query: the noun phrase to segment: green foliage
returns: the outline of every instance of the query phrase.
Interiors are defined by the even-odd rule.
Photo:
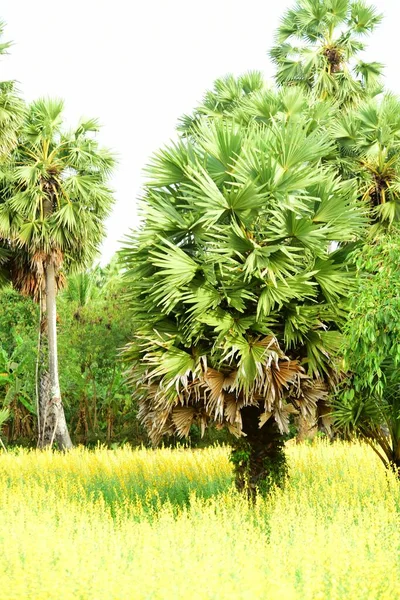
[[[61,376],[61,384],[64,390],[64,402],[72,431],[80,441],[92,443],[101,440],[110,443],[114,441],[131,440],[138,444],[144,435],[136,423],[136,407],[133,402],[123,375],[125,366],[119,355],[121,348],[127,343],[132,333],[131,322],[119,299],[120,291],[112,280],[112,269],[96,268],[83,274],[69,277],[73,287],[69,287],[60,295],[59,308],[59,354],[62,367]],[[82,306],[82,294],[78,293],[74,301],[73,296],[76,291],[77,282],[83,282],[84,287],[92,290],[91,298],[86,297]]]
[[[363,38],[374,30],[382,18],[373,7],[354,0],[299,0],[292,9],[287,10],[282,19],[276,35],[276,45],[270,52],[270,56],[277,66],[276,80],[279,85],[299,86],[324,99],[328,97],[334,98],[342,105],[350,105],[369,94],[376,95],[381,89],[380,79],[383,66],[376,62],[366,63],[358,59],[358,54],[365,49]]]
[[[0,407],[9,412],[9,418],[5,427],[8,442],[26,442],[32,439],[36,418],[35,377],[35,366],[36,356],[38,312],[37,307],[29,300],[23,297],[9,287],[0,292]]]
[[[359,275],[358,291],[353,300],[344,342],[345,369],[350,373],[336,401],[334,414],[337,425],[350,434],[358,433],[365,437],[376,441],[380,447],[382,461],[387,465],[393,464],[398,468],[400,464],[399,444],[400,440],[400,349],[398,341],[400,334],[400,279],[399,275],[400,253],[400,232],[398,227],[392,227],[387,234],[382,234],[355,254]]]
[[[107,179],[113,169],[114,159],[110,152],[100,147],[92,134],[99,129],[95,121],[81,122],[74,131],[66,132],[62,129],[63,102],[59,100],[39,99],[30,105],[20,133],[19,143],[1,172],[3,191],[0,207],[0,236],[9,241],[10,249],[27,254],[30,260],[37,264],[36,269],[40,276],[40,263],[49,255],[60,252],[65,266],[77,268],[90,264],[104,235],[104,219],[109,213],[113,200],[112,195],[107,186]],[[25,288],[22,280],[21,289]]]
[[[120,268],[114,259],[106,268],[97,267],[84,273],[70,276],[66,290],[60,294],[58,312],[59,344],[59,356],[61,368],[61,384],[65,391],[64,401],[73,436],[76,441],[92,444],[102,441],[112,444],[128,440],[137,445],[147,440],[136,419],[137,407],[133,402],[123,375],[125,366],[119,355],[120,349],[127,343],[132,333],[131,322],[119,299],[120,291]],[[9,287],[0,291],[0,408],[9,408],[9,418],[3,427],[8,443],[36,444],[36,402],[35,379],[37,348],[38,307],[30,298],[24,297]],[[79,287],[79,283],[86,291],[84,295]]]

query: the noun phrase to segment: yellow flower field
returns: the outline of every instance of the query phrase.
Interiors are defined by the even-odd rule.
[[[81,600],[258,599],[400,599],[400,486],[392,474],[388,475],[368,447],[338,443],[331,446],[321,442],[315,445],[288,446],[291,478],[284,492],[278,491],[269,499],[250,506],[234,492],[227,448],[200,450],[133,450],[126,448],[114,451],[77,449],[66,455],[20,451],[16,454],[0,454],[0,596],[2,600]]]

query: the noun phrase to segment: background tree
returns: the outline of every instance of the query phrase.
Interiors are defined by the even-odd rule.
[[[45,297],[46,327],[48,347],[50,394],[42,387],[40,399],[40,410],[41,422],[40,445],[49,445],[55,438],[60,448],[68,448],[71,444],[61,399],[58,371],[56,320],[56,289],[62,282],[62,271],[87,266],[93,259],[104,233],[104,221],[112,204],[112,195],[105,183],[115,161],[109,151],[102,149],[90,134],[98,130],[97,121],[82,122],[74,132],[62,132],[62,101],[40,99],[30,106],[20,137],[18,146],[13,152],[11,165],[7,165],[3,170],[3,185],[5,189],[0,207],[0,234],[17,253],[19,260],[13,265],[21,270],[14,275],[14,282],[20,282],[21,287],[26,289],[27,280],[41,298]]]
[[[400,463],[400,349],[399,343],[400,329],[400,229],[393,226],[389,233],[382,233],[374,240],[357,252],[356,258],[359,269],[359,280],[357,293],[353,297],[352,309],[347,323],[344,344],[345,367],[348,373],[335,402],[334,418],[337,426],[348,435],[357,435],[368,442],[380,457],[386,467],[394,467],[399,473]]]
[[[25,107],[24,104],[16,92],[14,83],[10,81],[2,81],[0,84],[0,164],[7,160],[10,153],[17,143],[17,133],[22,121]],[[8,245],[6,240],[2,240],[0,235],[0,286],[8,282],[9,278],[9,271],[7,267],[7,263],[10,256]],[[5,55],[11,44],[7,42],[0,43],[0,55]],[[0,20],[0,39],[3,36],[5,24]]]
[[[37,436],[37,431],[36,427],[37,415],[35,393],[35,369],[37,346],[37,331],[38,313],[37,306],[29,299],[24,297],[9,286],[0,291],[0,410],[8,411],[8,418],[3,429],[8,444],[17,443],[26,444],[34,442]]]
[[[85,271],[84,277],[74,274],[66,277],[66,287],[58,294],[57,309],[58,347],[60,363],[63,367],[60,372],[60,387],[64,390],[63,401],[72,439],[80,443],[95,444],[99,442],[110,444],[128,441],[134,446],[149,442],[136,418],[137,408],[123,375],[126,367],[120,356],[120,349],[132,338],[132,322],[120,300],[121,290],[118,272],[118,265],[114,259],[109,265]],[[22,295],[9,286],[0,291],[0,410],[8,409],[8,419],[3,428],[4,436],[8,444],[36,445],[37,437],[37,417],[35,395],[35,372],[38,334],[37,329],[39,309],[32,299]],[[89,295],[81,290],[77,293],[78,282],[84,281],[83,290],[87,289],[86,281],[91,278],[94,282],[91,289],[96,291]]]
[[[381,90],[380,80],[382,65],[376,62],[366,63],[357,59],[357,55],[365,48],[363,38],[374,30],[383,17],[372,7],[359,0],[298,0],[294,7],[285,12],[276,35],[276,45],[270,52],[270,56],[277,66],[276,79],[279,85],[290,85],[300,86],[322,98],[333,97],[341,104],[350,104],[370,94],[374,95]]]
[[[365,202],[369,208],[371,227],[370,235],[378,234],[382,224],[387,228],[392,223],[399,220],[400,210],[400,100],[390,92],[379,98],[368,99],[360,103],[356,109],[337,115],[332,128],[332,132],[339,145],[341,152],[340,164],[343,175],[356,179],[360,199]]]
[[[137,408],[128,389],[123,373],[126,367],[120,356],[120,350],[131,338],[133,329],[129,315],[121,304],[121,270],[115,258],[105,267],[96,267],[83,273],[68,277],[67,286],[60,296],[60,339],[60,358],[66,366],[61,376],[61,381],[66,391],[64,396],[70,407],[70,421],[77,439],[82,442],[91,443],[101,440],[105,442],[128,440],[134,444],[144,442],[144,435],[136,420]]]
[[[260,119],[260,104],[244,101],[233,116],[212,115],[185,130],[186,139],[157,153],[148,171],[150,176],[142,206],[143,226],[129,239],[124,254],[127,266],[126,283],[135,326],[135,338],[126,350],[126,358],[132,362],[130,377],[139,401],[139,415],[155,443],[166,433],[188,434],[192,423],[198,422],[202,430],[212,421],[225,425],[240,438],[233,453],[239,487],[267,488],[271,481],[282,482],[286,468],[282,445],[291,414],[299,412],[314,419],[316,403],[325,401],[329,383],[335,380],[335,353],[340,342],[339,328],[344,315],[341,299],[347,296],[353,277],[344,264],[349,242],[363,231],[363,217],[355,202],[355,188],[351,182],[341,183],[333,169],[320,163],[335,150],[324,128],[318,124],[319,104],[307,102],[298,92],[297,110],[287,111],[283,95],[267,91],[262,106],[275,104],[274,114],[266,113]],[[331,240],[342,243],[339,251],[329,253]],[[294,93],[286,95],[294,103]]]

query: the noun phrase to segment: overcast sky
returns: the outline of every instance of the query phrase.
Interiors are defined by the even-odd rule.
[[[103,126],[99,135],[100,141],[118,153],[119,165],[112,183],[116,199],[114,211],[107,224],[108,235],[102,249],[103,261],[107,261],[118,247],[118,243],[137,223],[135,202],[143,182],[142,171],[151,153],[174,136],[174,129],[179,116],[192,110],[216,78],[231,72],[238,75],[248,70],[262,70],[268,79],[274,74],[266,53],[273,43],[273,33],[284,10],[293,4],[293,0],[203,0],[199,2],[192,0],[2,0],[0,17],[7,25],[4,39],[14,41],[10,55],[2,58],[0,80],[15,79],[25,99],[29,101],[41,96],[64,97],[66,105],[65,119],[72,126],[82,117],[98,117]],[[366,59],[385,63],[387,87],[400,94],[399,53],[396,40],[399,35],[400,0],[375,0],[374,5],[385,14],[385,20],[370,40]]]

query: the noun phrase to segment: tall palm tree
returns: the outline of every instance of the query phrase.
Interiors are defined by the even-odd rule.
[[[232,114],[210,114],[185,128],[184,139],[156,154],[148,170],[149,178],[142,207],[143,226],[128,239],[124,252],[128,295],[136,325],[136,337],[126,349],[126,359],[131,361],[130,378],[139,401],[139,416],[156,444],[164,434],[188,435],[192,423],[197,422],[203,431],[211,421],[226,427],[239,438],[231,459],[235,462],[238,487],[267,489],[271,481],[282,482],[286,468],[282,446],[292,413],[300,413],[313,419],[316,405],[325,401],[329,386],[336,379],[335,356],[340,340],[340,326],[344,317],[343,299],[348,295],[354,277],[344,262],[351,242],[363,231],[364,218],[355,200],[356,189],[351,182],[343,183],[331,167],[323,167],[321,160],[335,151],[328,135],[316,117],[321,107],[305,101],[305,110],[288,111],[285,99],[294,102],[294,95],[259,89],[255,98],[245,95]],[[330,253],[331,240],[340,241],[340,249]],[[261,112],[274,104],[274,112]]]
[[[372,236],[382,224],[387,226],[400,219],[400,100],[391,93],[386,93],[383,97],[365,100],[355,109],[337,115],[332,126],[332,135],[337,141],[341,150],[340,166],[345,176],[356,179],[360,197],[369,206],[372,229]]]
[[[56,290],[62,283],[63,273],[75,268],[84,268],[93,260],[104,234],[104,219],[109,213],[113,200],[112,195],[106,183],[115,162],[109,151],[101,148],[91,134],[99,129],[96,120],[82,121],[74,131],[64,132],[62,128],[63,102],[59,100],[41,99],[30,105],[18,144],[11,157],[11,162],[2,168],[3,194],[0,204],[0,236],[14,253],[13,268],[13,279],[17,286],[41,298],[46,315],[46,326],[48,349],[50,394],[43,396],[40,408],[41,418],[40,445],[50,445],[54,439],[61,448],[69,448],[71,444],[62,404],[58,375],[56,314]]]
[[[367,93],[376,94],[380,89],[381,64],[376,62],[365,63],[356,56],[364,49],[363,38],[372,32],[382,19],[375,9],[359,0],[298,0],[293,8],[288,10],[283,17],[276,35],[276,44],[269,53],[277,67],[276,78],[278,85],[296,85],[311,91],[321,98],[333,97],[343,104],[350,104]]]
[[[17,133],[23,119],[25,107],[24,102],[19,98],[13,81],[2,81],[0,84],[0,164],[7,160],[10,153],[17,143]],[[8,283],[9,279],[9,270],[7,265],[10,254],[7,243],[3,243],[0,237],[0,285]],[[5,55],[11,44],[7,41],[0,44],[0,55]],[[4,22],[0,21],[0,39],[2,38],[5,26]]]
[[[0,163],[6,158],[17,142],[17,132],[21,124],[24,113],[25,105],[18,95],[13,81],[0,81]],[[11,46],[11,42],[0,42],[0,55],[7,54],[7,50]],[[5,25],[4,21],[0,21],[0,39],[3,37]]]

